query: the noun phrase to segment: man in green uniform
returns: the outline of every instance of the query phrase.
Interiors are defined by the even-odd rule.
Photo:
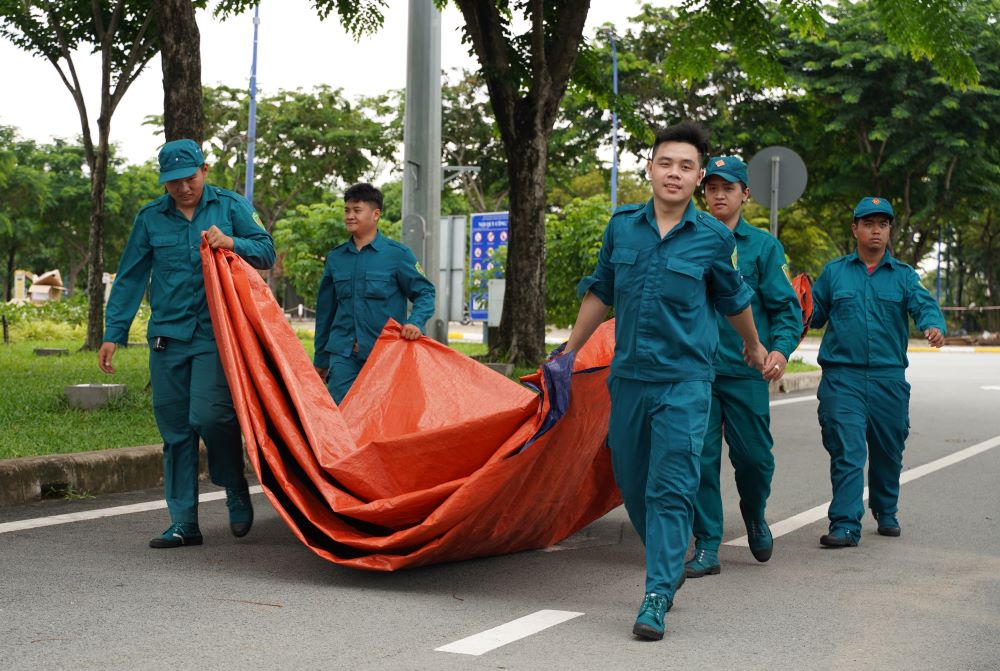
[[[820,538],[821,545],[833,548],[858,546],[863,514],[864,464],[868,457],[869,504],[881,536],[899,536],[898,501],[903,452],[908,434],[910,385],[905,381],[909,315],[933,347],[943,346],[945,325],[941,309],[920,282],[914,268],[895,259],[888,250],[894,213],[888,199],[866,196],[855,207],[852,232],[857,241],[856,252],[828,263],[813,286],[814,312],[811,321],[812,328],[826,327],[818,358],[824,374],[818,391],[818,415],[825,449],[830,453],[833,497],[829,509],[829,532]]]
[[[699,459],[710,407],[713,361],[718,342],[715,310],[725,313],[746,344],[747,361],[762,370],[767,354],[756,335],[750,305],[753,291],[742,281],[737,267],[736,246],[732,232],[711,216],[697,210],[691,198],[703,174],[701,162],[707,150],[707,133],[695,124],[683,123],[658,131],[647,166],[653,193],[647,204],[623,206],[615,212],[606,228],[594,273],[582,279],[578,288],[583,300],[565,351],[580,349],[614,306],[616,344],[608,384],[611,400],[608,440],[615,475],[629,516],[646,548],[645,595],[632,633],[658,641],[664,634],[664,617],[684,576],[684,557],[691,532],[692,507],[699,480]]]
[[[421,336],[426,321],[433,315],[435,307],[435,288],[423,274],[412,251],[405,245],[382,235],[377,228],[383,204],[383,193],[368,183],[352,185],[344,194],[345,225],[352,238],[328,253],[317,297],[314,365],[321,378],[328,381],[328,388],[335,402],[339,405],[360,372],[387,320],[391,317],[402,324],[402,338],[413,341]],[[407,299],[414,304],[410,316],[406,317]]]
[[[198,144],[188,139],[167,142],[159,153],[160,181],[168,192],[139,210],[120,262],[107,306],[104,341],[99,351],[99,367],[107,373],[113,373],[112,359],[118,344],[127,344],[129,329],[148,286],[151,314],[147,334],[150,345],[150,368],[154,413],[164,444],[164,490],[172,525],[149,543],[155,549],[201,544],[203,539],[198,524],[198,453],[199,437],[205,442],[211,481],[226,488],[232,534],[240,538],[250,531],[253,515],[244,468],[241,436],[228,385],[219,359],[206,299],[199,247],[203,238],[213,248],[230,249],[257,268],[270,268],[275,258],[273,243],[253,209],[241,195],[205,183],[208,169]]]
[[[712,386],[712,402],[701,460],[700,483],[694,509],[695,554],[685,565],[686,577],[693,578],[720,573],[718,553],[723,531],[723,512],[720,488],[720,472],[723,434],[728,445],[751,551],[759,562],[769,561],[774,542],[764,516],[774,468],[770,427],[768,382],[781,378],[790,355],[798,345],[801,328],[801,309],[789,279],[783,246],[770,234],[748,224],[740,213],[749,196],[746,164],[735,156],[721,156],[708,160],[703,186],[709,212],[734,232],[741,276],[754,292],[751,304],[754,322],[761,341],[768,352],[763,374],[746,366],[743,359],[741,338],[721,315],[716,315],[719,332],[719,349],[715,358],[716,376]]]

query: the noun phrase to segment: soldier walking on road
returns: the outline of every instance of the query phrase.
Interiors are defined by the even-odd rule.
[[[855,252],[828,263],[813,287],[814,313],[810,324],[814,328],[826,327],[817,360],[824,371],[818,391],[818,413],[824,447],[830,455],[833,496],[828,513],[830,531],[819,540],[826,548],[853,547],[859,545],[863,513],[864,464],[868,457],[870,505],[880,535],[899,536],[901,532],[897,516],[902,456],[909,430],[910,387],[905,378],[909,315],[933,347],[943,346],[945,325],[942,312],[911,266],[895,259],[888,250],[894,213],[888,199],[866,196],[857,204],[851,229],[858,245]]]
[[[754,292],[751,304],[754,323],[761,341],[768,353],[763,374],[744,365],[741,337],[720,314],[716,314],[719,336],[708,426],[701,455],[700,483],[694,507],[693,534],[695,538],[695,554],[685,565],[686,578],[694,578],[721,573],[718,553],[723,531],[723,513],[720,480],[722,441],[724,434],[734,468],[741,509],[752,554],[760,562],[767,562],[772,555],[773,540],[765,518],[765,510],[774,470],[773,441],[770,430],[769,382],[781,378],[791,353],[797,348],[802,329],[801,308],[790,281],[783,246],[772,235],[748,224],[740,212],[749,195],[746,163],[734,156],[722,156],[709,159],[703,183],[707,206],[711,214],[726,225],[735,235],[739,269],[744,281]]]
[[[257,268],[269,268],[276,257],[272,240],[244,196],[205,183],[208,169],[199,145],[190,139],[168,141],[159,152],[160,180],[168,192],[141,209],[135,219],[108,302],[103,343],[99,351],[99,366],[104,372],[113,373],[112,359],[118,344],[127,344],[129,329],[148,286],[151,311],[147,334],[150,346],[150,368],[154,415],[164,442],[164,490],[171,521],[170,527],[148,543],[154,548],[172,548],[184,545],[199,545],[204,541],[197,521],[199,438],[205,441],[211,482],[226,488],[231,531],[240,538],[250,531],[253,514],[244,468],[241,434],[229,389],[220,361],[208,309],[199,248],[203,238],[211,247],[231,250]]]
[[[702,158],[707,152],[707,133],[696,124],[684,123],[658,131],[647,168],[654,195],[646,204],[619,207],[606,228],[594,273],[582,279],[577,291],[584,297],[565,351],[580,349],[606,317],[609,307],[614,306],[616,346],[608,382],[611,404],[608,438],[614,472],[631,521],[646,547],[645,594],[632,633],[656,641],[663,637],[665,616],[684,577],[684,558],[691,531],[692,506],[699,479],[699,461],[710,405],[714,354],[719,340],[714,311],[724,313],[746,344],[747,361],[762,370],[767,354],[755,331],[750,306],[753,292],[739,277],[734,236],[727,227],[695,207],[692,196],[703,175]]]

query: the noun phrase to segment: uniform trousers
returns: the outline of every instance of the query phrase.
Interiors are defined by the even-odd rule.
[[[190,342],[166,338],[166,350],[150,352],[150,367],[154,414],[158,428],[164,441],[163,451],[165,497],[172,523],[197,523],[199,437],[205,442],[210,479],[214,484],[232,489],[239,489],[245,484],[242,440],[229,389],[214,340],[200,329]]]
[[[327,382],[328,389],[335,403],[339,405],[347,394],[364,365],[365,360],[359,358],[357,353],[353,353],[348,357],[334,354],[330,355],[330,369]]]
[[[708,381],[650,382],[618,377],[612,374],[608,382],[611,401],[608,440],[614,473],[630,519],[646,548],[646,591],[664,595],[670,600],[684,573],[684,560],[690,536],[693,504],[699,481],[699,460],[709,413],[711,386]]]
[[[904,448],[909,429],[909,408],[910,386],[900,374],[892,377],[876,377],[863,368],[826,367],[817,393],[819,400],[818,413],[824,447],[831,457],[830,469],[833,495],[828,514],[831,530],[840,527],[860,532],[863,513],[864,466],[867,458],[870,496],[869,504],[872,512],[896,514],[898,507],[899,483]]]
[[[717,376],[712,388],[712,400],[704,446],[701,453],[700,484],[695,502],[693,532],[698,548],[715,550],[719,548],[723,533],[723,508],[720,485],[722,442],[724,436],[729,449],[729,458],[735,470],[735,479],[740,498],[740,510],[745,521],[764,521],[766,504],[770,491],[774,469],[773,442],[769,426],[770,420],[768,383],[763,379],[723,376]]]

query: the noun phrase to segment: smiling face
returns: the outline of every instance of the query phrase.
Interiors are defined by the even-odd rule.
[[[698,149],[693,145],[685,142],[667,141],[658,145],[652,158],[647,163],[647,173],[651,181],[654,199],[663,205],[672,206],[685,206],[690,200],[703,175]]]
[[[857,241],[859,251],[872,258],[879,258],[883,256],[889,242],[891,230],[891,219],[883,214],[872,214],[856,220],[852,225],[852,232]]]
[[[185,211],[193,210],[197,206],[201,199],[208,171],[207,165],[202,165],[194,174],[187,178],[172,180],[163,184],[178,209]]]
[[[344,222],[348,231],[356,241],[360,241],[366,243],[375,237],[378,222],[381,212],[372,202],[350,200],[345,203],[344,210]]]
[[[718,175],[711,175],[705,181],[704,190],[706,202],[709,212],[712,216],[733,228],[738,222],[742,206],[749,196],[749,189],[743,187],[741,182],[730,182]]]

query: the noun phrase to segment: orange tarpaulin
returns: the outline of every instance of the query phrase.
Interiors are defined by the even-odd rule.
[[[402,340],[399,324],[389,321],[350,393],[338,409],[261,276],[233,253],[201,245],[206,291],[215,335],[251,463],[272,505],[303,543],[327,560],[356,568],[388,571],[406,567],[546,547],[567,537],[620,504],[605,443],[610,402],[605,385],[613,349],[613,325],[605,323],[578,354],[559,357],[530,378],[542,393],[537,393],[428,338]]]

